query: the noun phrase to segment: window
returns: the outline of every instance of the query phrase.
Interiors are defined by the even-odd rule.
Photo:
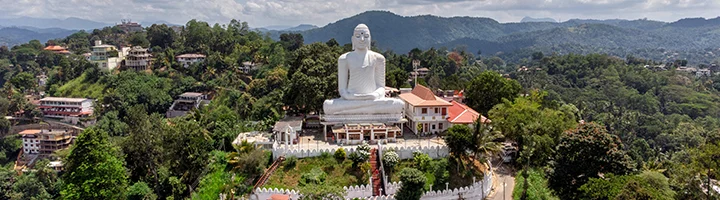
[[[29,144],[25,144],[23,145],[27,147],[28,145]]]
[[[447,108],[442,108],[442,115],[447,115]]]
[[[432,124],[432,129],[435,130],[436,129],[436,125],[434,124]]]
[[[427,114],[427,108],[422,108],[421,111],[422,114]]]
[[[437,108],[435,108],[434,111],[434,113],[439,113],[439,109]]]
[[[439,123],[438,125],[440,130],[444,129],[443,128],[443,123]]]

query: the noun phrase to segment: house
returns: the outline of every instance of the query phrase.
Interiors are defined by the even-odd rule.
[[[206,96],[201,93],[187,92],[180,95],[178,99],[176,99],[167,112],[166,115],[167,118],[172,118],[182,116],[186,114],[193,109],[197,109],[202,105],[210,104]]]
[[[246,74],[247,74],[253,69],[256,67],[256,64],[252,62],[246,61],[247,62],[242,62],[243,65],[239,67],[242,72]]]
[[[695,76],[698,77],[708,77],[712,75],[710,74],[712,74],[710,69],[699,69],[695,72]]]
[[[298,143],[299,133],[303,132],[302,131],[303,123],[303,117],[294,117],[286,116],[286,117],[275,123],[273,127],[273,133],[275,141],[288,145],[290,144],[294,144]]]
[[[238,145],[242,144],[243,141],[245,141],[252,144],[257,148],[270,149],[272,149],[274,142],[271,138],[271,134],[260,132],[254,131],[252,132],[248,132],[240,133],[232,143],[234,145]]]
[[[92,53],[90,57],[90,61],[95,64],[101,69],[112,70],[117,67],[121,60],[118,56],[121,55],[118,51],[116,47],[113,45],[102,44],[102,40],[95,40],[95,46],[92,47]]]
[[[71,54],[71,52],[67,50],[67,48],[60,46],[55,45],[51,45],[46,47],[42,50],[50,51],[57,54],[62,54],[67,55]]]
[[[23,139],[23,153],[28,154],[38,154],[42,156],[48,156],[56,151],[64,149],[69,148],[73,140],[73,129],[50,129],[44,129],[40,130],[34,129],[25,130],[19,133]]]
[[[431,90],[426,87],[418,84],[410,93],[405,93],[398,95],[405,103],[405,115],[408,120],[408,124],[410,129],[417,134],[418,133],[439,133],[448,129],[450,124],[446,119],[447,117],[447,110],[453,104],[433,94]]]
[[[448,109],[447,121],[452,125],[460,124],[465,125],[472,125],[479,117],[481,122],[482,123],[489,123],[492,121],[483,116],[468,106],[464,104],[457,101],[451,101],[452,107],[451,105]]]
[[[59,119],[62,121],[68,122],[73,124],[77,124],[81,118],[88,117],[93,114],[93,100],[84,98],[75,98],[53,97],[47,97],[40,100],[40,105],[39,107],[43,114],[47,118],[54,118]]]
[[[184,54],[176,56],[176,58],[177,62],[182,63],[180,64],[184,66],[183,67],[187,68],[193,64],[196,63],[202,62],[205,60],[206,56],[202,54]]]
[[[148,49],[137,46],[133,47],[129,50],[125,60],[123,62],[126,69],[132,69],[138,71],[147,70],[149,65],[150,66],[152,65],[151,60],[152,54],[148,53]]]

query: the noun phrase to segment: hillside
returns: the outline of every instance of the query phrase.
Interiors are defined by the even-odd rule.
[[[622,57],[631,52],[652,49],[663,49],[671,53],[699,50],[720,46],[720,18],[710,19],[684,19],[670,23],[642,19],[638,20],[600,20],[574,19],[559,23],[545,22],[501,23],[489,18],[465,17],[453,17],[449,18],[426,15],[407,17],[384,11],[368,11],[349,18],[343,19],[320,28],[299,32],[304,35],[305,43],[322,42],[334,38],[341,44],[349,43],[353,28],[361,22],[368,25],[379,48],[403,53],[417,47],[425,49],[432,47],[444,47],[451,48],[463,46],[472,53],[481,50],[486,56],[500,52],[531,51],[540,51],[570,53],[585,53],[590,52],[614,54]],[[668,58],[661,54],[652,54],[648,58],[663,59]],[[274,37],[280,32],[273,32]],[[702,58],[697,62],[705,62]]]
[[[5,27],[0,29],[0,46],[12,46],[24,43],[26,43],[31,40],[38,40],[43,43],[51,39],[64,38],[78,31],[73,30],[68,30],[56,28],[52,28],[44,29],[28,27]]]

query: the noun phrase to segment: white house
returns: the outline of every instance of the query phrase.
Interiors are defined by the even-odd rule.
[[[181,63],[183,66],[184,67],[186,68],[190,66],[195,63],[202,62],[205,60],[206,56],[202,54],[183,54],[176,56],[176,58],[177,62]]]
[[[405,114],[408,121],[409,128],[416,133],[438,133],[448,129],[451,124],[447,121],[448,109],[453,104],[439,97],[435,96],[431,90],[421,85],[417,85],[410,93],[405,93],[398,95],[405,103]]]

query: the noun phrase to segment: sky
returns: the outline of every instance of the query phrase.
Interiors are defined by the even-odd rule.
[[[403,16],[412,16],[428,14],[447,17],[458,16],[489,17],[501,22],[517,22],[526,16],[537,18],[548,17],[560,21],[572,19],[647,19],[672,22],[682,18],[695,17],[714,18],[720,16],[720,0],[0,0],[0,18],[28,17],[47,18],[63,18],[74,17],[109,23],[117,23],[124,19],[140,22],[144,21],[148,22],[165,21],[176,24],[184,24],[192,18],[213,23],[228,23],[232,18],[248,22],[251,27],[284,26],[292,26],[300,24],[310,24],[321,26],[370,10],[387,10]]]

